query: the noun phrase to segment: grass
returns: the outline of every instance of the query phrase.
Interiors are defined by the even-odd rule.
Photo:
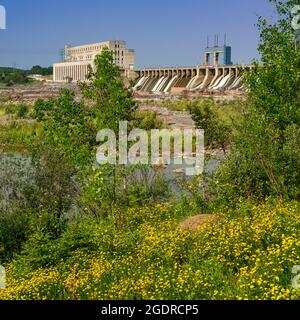
[[[144,103],[151,106],[158,106],[166,108],[173,111],[188,111],[188,105],[193,101],[197,101],[200,103],[204,100],[208,100],[213,108],[215,109],[222,119],[227,122],[232,119],[237,119],[245,106],[245,103],[243,99],[225,100],[215,100],[212,98],[205,98],[201,99],[188,100],[184,99],[176,100],[165,99],[160,101],[148,100]]]
[[[31,137],[39,130],[40,126],[37,122],[31,119],[30,116],[31,107],[27,105],[23,104],[2,104],[0,107],[0,148],[4,151],[24,151],[26,147],[30,141]]]
[[[163,128],[163,123],[158,117],[156,113],[151,111],[144,110],[142,111],[136,111],[134,114],[133,127],[142,129],[147,130],[155,129],[159,129]]]

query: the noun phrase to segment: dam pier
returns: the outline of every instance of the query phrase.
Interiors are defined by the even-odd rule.
[[[137,92],[144,92],[156,94],[179,94],[187,90],[191,91],[204,90],[241,90],[244,88],[243,81],[243,75],[244,71],[251,69],[251,65],[235,65],[230,66],[207,66],[185,67],[161,68],[146,68],[132,71],[130,77],[136,81],[133,90]]]

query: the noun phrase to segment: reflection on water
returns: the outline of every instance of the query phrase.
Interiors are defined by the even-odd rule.
[[[187,168],[191,167],[184,162],[180,165],[174,164],[174,160],[168,165],[160,166],[159,170],[166,178],[171,184],[172,188],[175,193],[182,193],[182,188],[178,185],[178,180],[183,180],[188,181],[192,179],[192,177],[190,177],[185,174]],[[204,169],[204,173],[208,178],[216,170],[219,165],[223,160],[225,156],[223,151],[217,150],[211,155],[206,157]],[[191,158],[192,161],[195,158]]]
[[[33,182],[32,176],[33,172],[33,168],[31,164],[31,158],[23,155],[19,153],[10,154],[2,153],[0,156],[0,208],[5,210],[9,204],[9,203],[14,201],[14,199],[22,197],[21,191],[23,186],[26,184],[32,184]]]
[[[9,202],[12,202],[15,197],[22,197],[19,190],[22,190],[21,186],[25,184],[33,184],[34,169],[31,163],[31,158],[18,153],[10,154],[1,153],[0,158],[0,207],[5,208]],[[180,165],[174,164],[174,160],[168,165],[152,168],[148,168],[148,174],[153,176],[159,173],[161,175],[170,183],[172,191],[178,196],[183,192],[181,187],[179,185],[178,180],[182,179],[188,181],[192,178],[185,175],[185,170],[188,166],[185,161]],[[224,158],[224,152],[218,151],[206,161],[204,171],[208,176],[215,171]],[[134,175],[139,176],[139,169],[136,169]],[[140,174],[145,173],[141,169]]]

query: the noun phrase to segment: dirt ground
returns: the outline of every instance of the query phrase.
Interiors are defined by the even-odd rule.
[[[201,214],[191,217],[190,217],[184,220],[180,223],[179,227],[184,230],[190,230],[194,232],[197,232],[199,227],[211,221],[216,220],[218,219],[216,215],[208,214]]]
[[[65,88],[73,90],[75,93],[77,98],[80,99],[80,93],[77,84],[69,84],[34,82],[34,83],[23,85],[16,85],[9,87],[4,86],[0,86],[0,103],[22,103],[33,104],[36,99],[40,98],[47,99],[55,97],[59,95],[60,90]],[[217,100],[231,100],[240,97],[240,98],[244,96],[244,93],[240,91],[213,92],[192,92],[184,91],[179,97],[186,99],[192,99],[196,97],[212,97]],[[177,99],[177,97],[169,95],[165,96],[146,93],[134,93],[134,98],[142,104],[143,101],[151,99],[155,100],[172,99]]]
[[[64,84],[59,84],[45,83],[35,82],[35,83],[23,85],[16,85],[9,87],[4,86],[0,86],[0,103],[18,103],[33,104],[38,98],[47,99],[54,98],[59,96],[60,90],[66,88],[74,90],[77,95],[79,95],[78,88],[77,90],[76,85]]]
[[[195,124],[191,117],[191,115],[186,111],[174,111],[169,109],[165,107],[148,105],[145,103],[141,103],[139,106],[139,110],[144,110],[151,111],[155,112],[164,124],[171,128],[182,129],[191,129],[195,128]]]

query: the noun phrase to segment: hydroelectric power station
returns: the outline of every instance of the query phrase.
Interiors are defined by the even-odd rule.
[[[204,66],[188,67],[166,68],[146,68],[135,71],[137,79],[134,89],[134,91],[157,94],[179,94],[185,91],[193,91],[216,90],[220,91],[229,90],[241,90],[244,88],[243,81],[243,71],[251,68],[251,65],[233,65],[231,59],[232,48],[226,45],[226,36],[225,34],[224,46],[218,46],[218,36],[215,36],[215,41],[214,46],[209,47],[209,39],[207,42],[207,46],[204,53]]]
[[[54,64],[54,82],[69,82],[86,81],[88,66],[95,68],[94,63],[95,56],[100,53],[106,47],[110,49],[113,53],[114,61],[120,68],[124,76],[134,81],[133,91],[140,93],[155,94],[160,95],[179,94],[185,91],[208,91],[241,90],[244,88],[243,81],[243,71],[251,68],[251,65],[233,65],[231,59],[232,48],[226,45],[226,37],[223,46],[218,46],[218,36],[215,36],[215,41],[214,46],[209,46],[209,39],[204,54],[204,62],[202,66],[186,67],[152,68],[134,69],[135,57],[135,52],[131,49],[126,49],[126,41],[110,41],[75,47],[65,46],[63,62]]]

